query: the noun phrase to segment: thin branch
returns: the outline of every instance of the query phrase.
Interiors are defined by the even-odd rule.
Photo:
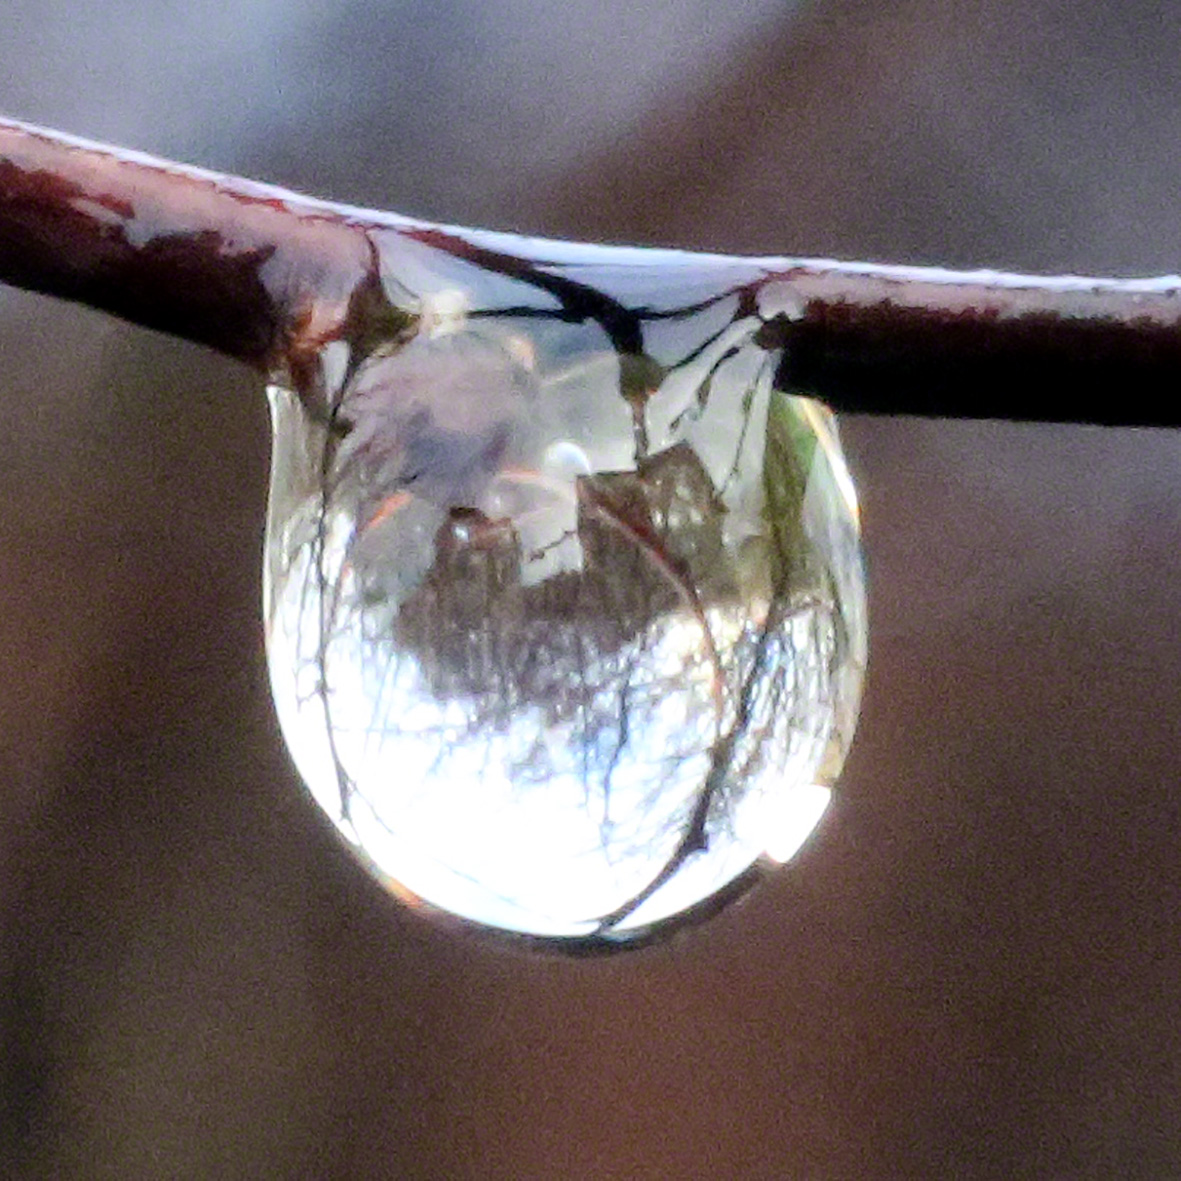
[[[267,372],[286,362],[292,352],[341,335],[352,296],[373,266],[367,238],[341,212],[273,188],[79,140],[23,124],[0,120],[0,282],[83,303],[148,327],[200,342]]]
[[[435,227],[391,214],[322,202],[270,187],[72,138],[0,119],[0,282],[76,301],[216,348],[267,372],[304,360],[329,339],[363,337],[376,277],[375,231],[424,243],[532,284],[629,343],[646,310],[629,308],[583,281],[579,267],[726,267],[763,321],[759,343],[781,352],[777,385],[817,396],[839,411],[1137,425],[1181,426],[1181,277],[1134,280],[1055,278],[783,258],[730,259],[665,251],[590,251],[504,235]]]
[[[814,393],[835,409],[846,412],[1174,427],[1181,424],[1181,284],[1179,276],[1127,280],[1032,276],[808,261],[786,266],[781,283],[787,310],[764,331],[768,343],[784,348],[775,384],[781,388]]]

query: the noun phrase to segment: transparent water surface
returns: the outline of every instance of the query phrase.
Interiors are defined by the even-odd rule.
[[[311,792],[349,842],[395,891],[485,926],[563,941],[615,942],[664,928],[750,878],[753,868],[791,856],[822,814],[854,729],[865,657],[865,604],[856,505],[831,414],[776,385],[775,315],[757,263],[608,248],[577,248],[461,231],[390,231],[381,244],[381,290],[368,296],[374,328],[362,347],[324,346],[311,378],[271,386],[275,442],[266,566],[268,648],[277,711],[292,754]]]

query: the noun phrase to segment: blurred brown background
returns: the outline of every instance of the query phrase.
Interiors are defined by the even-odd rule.
[[[672,945],[599,963],[530,958],[458,940],[397,909],[341,852],[287,767],[267,697],[257,598],[268,442],[263,397],[249,375],[211,355],[63,305],[0,290],[0,668],[0,1175],[19,1177],[1160,1177],[1181,1175],[1181,594],[1181,436],[1162,433],[848,419],[844,437],[862,493],[872,585],[871,671],[861,729],[837,805],[797,863],[743,905]],[[1181,15],[1169,0],[851,0],[562,4],[328,0],[57,5],[10,0],[0,50],[0,109],[16,116],[349,200],[447,220],[603,239],[1059,271],[1175,271],[1181,261]]]

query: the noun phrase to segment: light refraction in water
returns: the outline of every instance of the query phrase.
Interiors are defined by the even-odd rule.
[[[380,242],[381,282],[365,347],[326,346],[313,385],[297,390],[277,381],[270,393],[276,435],[266,562],[268,647],[276,707],[292,754],[313,795],[371,867],[400,893],[490,927],[564,941],[617,941],[663,929],[748,880],[753,867],[791,855],[820,817],[853,733],[865,656],[865,605],[856,505],[831,416],[819,405],[776,387],[775,316],[757,263],[608,248],[577,248],[457,231],[391,229]]]

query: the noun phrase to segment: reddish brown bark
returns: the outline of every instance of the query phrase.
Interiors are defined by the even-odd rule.
[[[377,280],[376,249],[369,230],[406,226],[396,216],[331,205],[267,186],[77,140],[0,119],[0,282],[72,300],[212,347],[264,371],[297,363],[326,340],[365,334],[366,296]],[[1173,395],[1181,374],[1181,280],[1076,280],[787,259],[759,260],[758,299],[770,294],[785,310],[769,313],[763,343],[784,349],[778,377],[786,388],[814,394],[838,411],[1137,425],[1181,426],[1181,408]]]

